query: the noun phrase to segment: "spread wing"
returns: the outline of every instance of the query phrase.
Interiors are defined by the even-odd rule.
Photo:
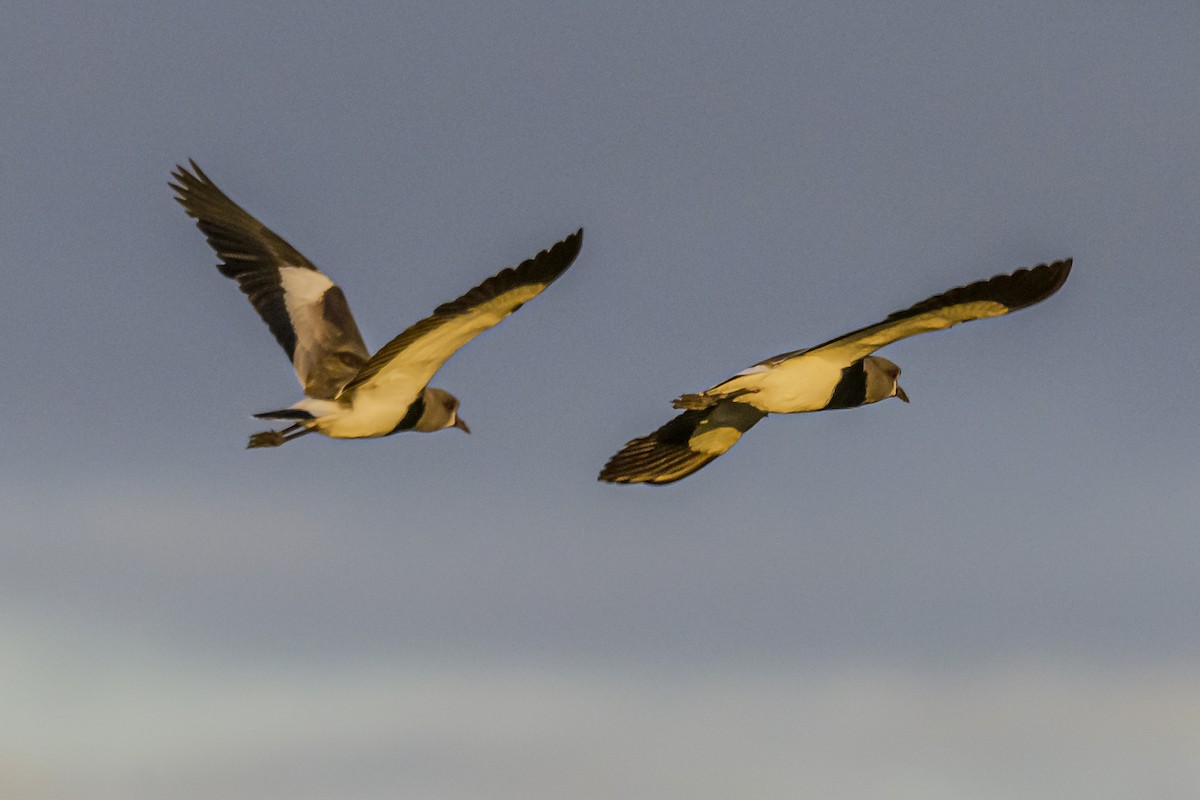
[[[685,411],[653,433],[630,441],[606,463],[599,476],[599,480],[616,483],[647,483],[659,485],[675,482],[697,471],[733,447],[743,434],[766,415],[752,406],[725,400],[706,409]]]
[[[774,366],[803,354],[821,351],[821,355],[839,363],[850,364],[893,342],[923,333],[945,329],[970,320],[1000,316],[1037,303],[1054,294],[1066,281],[1072,266],[1072,258],[1004,274],[953,289],[920,302],[907,309],[890,314],[885,320],[843,335],[814,347],[782,354],[760,362],[761,366]]]
[[[582,229],[514,268],[506,268],[455,300],[439,306],[430,316],[409,327],[374,354],[342,391],[343,398],[367,389],[381,400],[391,394],[407,397],[425,387],[442,364],[471,339],[495,325],[540,293],[572,264],[580,250],[583,233]]]
[[[178,165],[172,176],[176,182],[169,184],[186,213],[193,218],[222,263],[217,265],[221,273],[237,282],[291,361],[307,397],[331,400],[370,357],[341,290],[294,248],[222,193],[192,160],[190,170]]]

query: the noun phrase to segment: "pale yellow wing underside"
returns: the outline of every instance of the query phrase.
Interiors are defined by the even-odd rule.
[[[342,391],[340,398],[349,399],[357,392],[368,391],[375,395],[410,397],[425,387],[440,367],[459,349],[472,339],[497,324],[540,293],[570,266],[581,249],[582,229],[514,268],[505,269],[455,300],[438,307],[430,316],[411,326],[377,351]]]

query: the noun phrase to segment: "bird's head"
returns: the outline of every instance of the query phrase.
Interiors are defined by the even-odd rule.
[[[414,429],[423,432],[430,432],[452,427],[457,428],[469,434],[470,430],[466,422],[458,416],[459,400],[447,391],[436,388],[425,388],[424,393],[425,408]]]
[[[908,396],[898,384],[898,379],[901,371],[898,365],[884,358],[876,356],[868,356],[864,360],[867,382],[865,403],[872,403],[892,397],[896,397],[906,403],[910,402]]]

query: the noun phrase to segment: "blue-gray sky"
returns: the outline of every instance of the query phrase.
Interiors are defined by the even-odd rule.
[[[1194,754],[1200,735],[1200,451],[1195,422],[1200,283],[1200,9],[1184,3],[842,3],[612,4],[20,4],[0,27],[0,231],[4,264],[0,453],[0,790],[16,798],[312,798],[1125,797],[1149,786],[1162,798],[1200,792]],[[370,347],[492,274],[585,226],[582,255],[549,291],[452,358],[434,383],[456,393],[473,430],[348,443],[308,437],[277,451],[243,451],[254,413],[299,399],[291,367],[165,186],[171,167],[191,156],[231,196],[342,284]],[[822,341],[955,285],[1070,255],[1077,266],[1062,292],[1035,308],[889,347],[913,403],[765,420],[727,455],[683,483],[662,489],[600,485],[594,475],[616,448],[669,419],[671,397],[706,387],[763,357]]]

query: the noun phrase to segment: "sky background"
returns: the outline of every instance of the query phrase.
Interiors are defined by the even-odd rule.
[[[1176,2],[647,3],[15,3],[0,27],[0,225],[5,279],[0,373],[0,795],[17,800],[712,798],[1191,798],[1200,793],[1200,450],[1195,419],[1200,335],[1200,6]],[[278,450],[245,452],[246,436],[265,427],[248,416],[300,398],[290,365],[166,187],[170,169],[190,156],[231,196],[340,283],[372,348],[441,304],[583,226],[586,240],[576,264],[541,297],[455,355],[434,381],[457,395],[472,430],[354,442],[308,437]],[[913,403],[768,419],[701,473],[667,488],[601,485],[594,476],[613,451],[671,418],[673,396],[704,388],[767,356],[823,341],[956,285],[1071,255],[1076,268],[1060,294],[1029,310],[888,347]]]

